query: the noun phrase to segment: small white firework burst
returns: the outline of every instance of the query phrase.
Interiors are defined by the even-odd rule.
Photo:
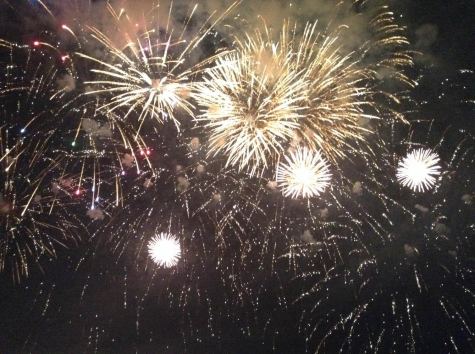
[[[421,148],[412,151],[403,159],[399,163],[397,171],[397,179],[403,186],[408,187],[414,191],[419,192],[423,192],[432,188],[435,184],[437,176],[440,174],[440,165],[438,164],[440,160],[437,154],[428,149]]]
[[[181,255],[181,247],[178,239],[174,236],[170,234],[166,233],[160,233],[154,237],[149,241],[148,246],[149,255],[155,263],[161,266],[168,268],[175,266],[178,262]]]
[[[287,197],[297,198],[301,197],[308,198],[320,195],[330,183],[331,175],[328,163],[318,151],[313,151],[307,148],[300,148],[285,157],[286,162],[280,162],[277,168],[276,179],[278,185],[282,190],[283,195]]]

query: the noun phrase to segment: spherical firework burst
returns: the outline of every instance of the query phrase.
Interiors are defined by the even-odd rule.
[[[203,108],[200,118],[210,132],[209,154],[214,156],[222,152],[226,157],[226,166],[236,166],[240,171],[248,171],[251,175],[259,174],[278,156],[284,151],[285,145],[292,138],[294,130],[298,127],[298,121],[303,117],[302,113],[307,95],[307,82],[301,78],[300,73],[292,68],[292,53],[286,46],[285,36],[278,42],[271,40],[267,31],[267,37],[257,30],[254,36],[247,36],[246,40],[238,43],[238,49],[217,59],[214,67],[206,71],[203,82],[197,85],[196,99]]]
[[[161,266],[168,268],[175,266],[178,262],[181,255],[181,249],[179,241],[176,237],[170,234],[166,233],[160,233],[154,237],[149,241],[148,246],[149,255],[155,263]]]
[[[431,131],[435,122],[419,122],[411,127],[410,140],[405,144],[413,144],[414,128],[431,140],[424,143],[436,146],[447,162],[445,168],[449,171],[428,199],[418,195],[417,201],[424,204],[415,204],[414,199],[399,196],[389,203],[385,203],[386,199],[364,197],[363,209],[372,220],[359,216],[354,219],[356,228],[334,230],[331,237],[324,237],[310,246],[300,247],[296,257],[301,259],[301,264],[310,268],[301,276],[304,283],[308,280],[307,276],[318,278],[301,296],[309,301],[302,320],[302,328],[307,328],[308,342],[315,340],[315,352],[325,352],[330,347],[343,351],[358,352],[371,347],[381,352],[394,352],[405,351],[408,347],[413,352],[430,351],[436,341],[438,347],[446,347],[446,351],[473,351],[473,344],[470,340],[474,322],[469,310],[474,306],[473,289],[473,263],[470,258],[473,253],[473,208],[472,199],[467,192],[474,190],[473,169],[475,158],[473,147],[473,136],[457,129],[446,129],[442,134]],[[380,189],[390,189],[391,180],[380,174]],[[443,327],[433,325],[441,322],[448,323]],[[373,339],[377,337],[377,347]]]
[[[330,183],[331,175],[327,161],[323,158],[319,152],[299,147],[296,151],[292,152],[289,156],[285,156],[286,163],[280,163],[277,168],[276,180],[284,195],[294,198],[300,198],[298,197],[308,198],[320,195],[327,187]]]
[[[192,52],[209,32],[212,25],[209,17],[193,37],[189,38],[188,24],[196,8],[192,11],[180,34],[176,34],[176,29],[170,28],[172,9],[171,5],[165,22],[159,22],[161,8],[157,4],[153,9],[151,19],[147,21],[132,22],[131,17],[123,8],[118,12],[109,4],[108,8],[111,16],[115,21],[120,35],[119,41],[93,27],[90,28],[92,36],[107,53],[105,58],[99,58],[79,52],[80,56],[101,66],[91,70],[96,76],[95,80],[86,82],[94,88],[87,94],[100,94],[108,99],[101,108],[109,112],[121,113],[124,120],[133,114],[142,125],[145,118],[153,118],[161,122],[172,120],[178,129],[180,124],[176,114],[180,110],[192,117],[194,116],[193,107],[189,100],[191,87],[191,76],[195,75],[200,62],[193,62],[190,56]]]
[[[172,72],[167,71],[169,66],[174,64],[166,62],[168,57],[155,55],[149,52],[155,50],[155,46],[150,47],[150,51],[144,49],[138,37],[137,41],[138,45],[131,43],[124,49],[118,50],[108,38],[97,30],[93,30],[95,38],[108,49],[114,60],[124,62],[122,66],[113,65],[105,61],[101,61],[84,54],[80,55],[86,58],[97,62],[104,66],[104,69],[93,69],[92,71],[103,78],[86,83],[100,87],[88,93],[93,94],[105,94],[110,95],[110,101],[102,106],[110,112],[116,111],[121,108],[125,109],[124,119],[136,110],[139,114],[139,121],[148,117],[154,118],[161,122],[171,118],[178,127],[179,124],[174,113],[177,108],[183,109],[192,116],[191,105],[187,99],[188,85],[187,81],[189,72],[184,73],[174,76]],[[170,45],[169,42],[163,45]]]
[[[435,232],[407,232],[415,226],[414,215],[440,209],[441,202],[411,209],[386,176],[393,168],[391,143],[381,144],[384,133],[379,124],[394,114],[381,108],[385,99],[397,101],[398,97],[378,88],[378,78],[402,75],[399,70],[411,60],[406,54],[379,61],[367,45],[353,45],[342,30],[318,32],[314,24],[301,31],[285,25],[277,41],[265,30],[238,40],[237,50],[218,57],[194,92],[202,108],[201,117],[211,135],[209,156],[224,155],[229,169],[224,169],[221,160],[207,161],[199,144],[207,138],[182,124],[182,135],[167,134],[180,119],[180,111],[196,115],[187,96],[196,72],[182,51],[188,45],[189,31],[176,31],[182,16],[172,15],[171,27],[143,25],[128,12],[110,10],[120,30],[105,27],[89,28],[95,39],[77,48],[87,60],[71,59],[79,70],[78,89],[88,80],[87,94],[74,99],[74,114],[15,115],[37,122],[50,115],[59,121],[69,121],[69,129],[50,145],[49,136],[60,124],[8,124],[8,133],[0,126],[0,166],[6,173],[0,176],[0,233],[15,229],[4,243],[0,236],[0,260],[33,260],[54,252],[54,245],[70,233],[65,225],[84,215],[93,236],[56,265],[58,270],[47,276],[28,314],[31,323],[56,323],[62,343],[78,344],[77,351],[166,350],[175,352],[200,351],[208,347],[227,352],[226,343],[243,345],[230,351],[294,352],[316,351],[373,352],[432,351],[426,346],[453,343],[447,350],[464,351],[462,345],[473,337],[473,264],[469,263],[474,227],[462,236],[468,243],[456,242],[449,232],[463,226],[462,219],[447,223],[433,218]],[[466,178],[438,146],[448,172],[431,200],[450,187],[458,201],[449,210],[464,210],[471,225],[473,185],[459,183]],[[25,352],[53,347],[48,335],[53,329],[32,328],[17,340],[13,326],[5,326]],[[378,29],[374,40],[381,44],[406,43],[398,28],[386,14],[371,21]],[[65,218],[57,218],[58,210],[66,206],[62,194],[83,203]],[[73,326],[62,326],[73,297],[79,300],[71,322]],[[178,320],[180,326],[153,328],[157,318]],[[277,160],[277,182],[268,183],[269,173],[256,178],[268,166],[273,171]],[[341,0],[360,12],[372,1]],[[291,303],[302,288],[309,307]],[[153,277],[139,265],[145,253],[152,267]],[[179,264],[181,271],[173,277],[161,268]],[[84,39],[84,24],[75,17],[80,42]],[[173,234],[156,232],[168,221]],[[150,129],[152,119],[172,123]],[[62,296],[62,284],[79,297]],[[2,320],[20,326],[25,321],[9,321],[9,310]],[[431,323],[450,323],[448,328],[431,328]],[[324,210],[320,198],[310,198],[326,191]],[[291,201],[282,197],[278,185],[287,197],[310,199]],[[58,41],[47,50],[62,51]],[[339,161],[351,156],[351,168]],[[301,275],[303,283],[295,286],[292,280]],[[97,10],[97,2],[88,2],[91,9]],[[44,88],[31,90],[27,92],[48,92]],[[46,39],[35,38],[37,47]],[[335,168],[331,177],[328,160]],[[44,8],[52,2],[37,2]],[[235,170],[250,172],[251,178]],[[413,222],[402,223],[403,215]],[[86,1],[72,0],[72,6]],[[19,132],[26,125],[26,137]],[[309,337],[296,334],[302,329]],[[389,223],[395,230],[386,232]]]
[[[390,102],[399,103],[398,94],[381,87],[382,75],[377,72],[383,69],[388,73],[386,79],[396,79],[412,87],[413,83],[400,69],[412,65],[412,57],[404,48],[408,43],[402,34],[391,13],[383,13],[378,16],[378,21],[370,21],[370,27],[377,32],[381,40],[368,41],[359,49],[351,51],[345,48],[344,40],[345,26],[334,32],[317,32],[317,23],[307,24],[300,38],[291,43],[295,56],[294,65],[296,69],[302,71],[306,81],[310,82],[305,116],[296,132],[310,147],[319,149],[327,159],[338,163],[338,159],[350,156],[352,151],[361,150],[361,145],[368,145],[367,136],[372,131],[368,125],[369,120],[382,121],[392,118],[404,119],[399,113],[390,110],[378,96],[389,98]],[[366,59],[374,52],[387,54],[380,58],[376,55],[370,60]],[[296,37],[295,30],[288,35],[292,38]],[[289,31],[285,25],[283,31]]]
[[[432,188],[433,187],[440,172],[439,158],[437,154],[428,149],[419,148],[411,152],[399,162],[397,173],[397,178],[402,185],[408,187],[416,192],[423,192]]]

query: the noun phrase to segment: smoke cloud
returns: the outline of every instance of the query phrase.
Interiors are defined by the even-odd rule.
[[[193,34],[213,14],[215,20],[233,4],[234,0],[204,0],[199,2],[195,10],[195,3],[184,0],[160,0],[117,0],[101,1],[79,0],[71,1],[49,0],[44,2],[55,16],[53,18],[42,6],[36,5],[39,13],[43,13],[43,21],[57,24],[66,24],[78,32],[89,26],[95,27],[112,38],[119,47],[129,40],[118,34],[115,16],[121,15],[121,32],[132,34],[146,28],[147,19],[153,18],[163,27],[173,28],[175,34],[181,33],[183,26],[194,10],[192,19],[188,25],[189,32]],[[377,9],[388,1],[376,0],[361,1],[347,0],[337,1],[331,0],[296,0],[291,2],[279,0],[256,1],[252,0],[242,0],[230,14],[218,24],[217,29],[223,33],[238,34],[244,29],[248,31],[265,23],[277,34],[285,20],[298,21],[299,26],[309,22],[318,22],[319,29],[333,31],[344,26],[349,28],[342,39],[343,45],[349,48],[356,48],[369,39],[371,35],[369,24]],[[434,28],[428,26],[418,29],[418,45],[427,45],[434,35]],[[71,36],[65,31],[60,31],[64,40]],[[38,23],[37,17],[30,22]]]

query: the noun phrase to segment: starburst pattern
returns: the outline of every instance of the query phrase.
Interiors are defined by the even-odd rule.
[[[284,35],[279,43],[272,40],[269,33],[264,34],[257,30],[254,36],[247,36],[245,40],[239,43],[238,49],[217,59],[214,67],[206,72],[203,82],[196,86],[196,97],[203,110],[199,120],[204,123],[210,134],[209,154],[213,156],[222,153],[226,156],[226,164],[248,172],[252,175],[262,173],[274,158],[282,153],[285,145],[293,136],[299,120],[303,118],[302,112],[304,108],[308,83],[303,79],[298,71],[292,68],[292,52],[286,47]]]
[[[440,159],[437,154],[428,149],[421,148],[410,152],[407,156],[402,159],[399,163],[397,171],[397,178],[402,185],[408,187],[416,192],[423,192],[430,189],[435,185],[437,176],[438,178],[441,168],[439,164]]]
[[[202,63],[190,60],[190,55],[212,28],[211,17],[206,20],[191,39],[185,37],[185,33],[189,32],[187,27],[189,19],[180,34],[176,34],[170,27],[173,4],[169,5],[168,17],[164,22],[160,22],[160,8],[157,2],[149,19],[137,29],[138,24],[132,23],[130,17],[124,9],[117,10],[109,3],[108,8],[111,17],[116,23],[120,34],[121,42],[125,41],[125,45],[113,40],[110,35],[105,34],[95,27],[90,27],[91,35],[108,54],[104,60],[79,51],[78,55],[100,66],[91,70],[96,76],[94,80],[85,82],[93,87],[87,94],[92,95],[100,94],[108,98],[101,108],[109,113],[121,111],[124,119],[134,116],[142,126],[144,119],[151,118],[155,119],[162,123],[170,119],[179,130],[180,123],[177,117],[177,111],[185,112],[189,117],[194,117],[193,106],[190,101],[191,78]],[[191,19],[197,6],[195,5],[188,17]],[[228,11],[235,6],[231,5]]]
[[[276,180],[284,195],[294,198],[302,197],[307,198],[318,196],[330,185],[331,175],[327,161],[323,158],[319,152],[299,147],[296,151],[292,152],[289,156],[285,156],[285,163],[280,163],[277,168]]]
[[[241,2],[236,12],[215,28],[212,18],[223,11],[207,0],[205,8],[184,1],[148,0],[114,1],[43,1],[0,1],[0,60],[0,225],[0,270],[19,282],[28,275],[27,284],[2,286],[0,299],[6,351],[55,352],[67,347],[77,352],[200,352],[212,350],[222,352],[427,352],[474,352],[474,227],[474,142],[472,134],[473,71],[461,71],[448,80],[446,69],[438,91],[430,64],[407,71],[417,76],[418,86],[405,74],[414,56],[399,21],[403,7],[396,14],[380,0],[321,0],[291,5],[273,1],[252,14],[275,15],[273,4],[299,15],[281,23],[273,16],[256,26],[247,14],[261,2]],[[397,183],[395,158],[422,146],[431,146],[443,161],[423,168],[441,167],[433,177],[431,193],[417,194]],[[425,28],[416,31],[415,39],[427,39]],[[431,123],[424,118],[439,112]]]
[[[168,268],[175,266],[178,262],[180,258],[181,254],[181,249],[179,241],[176,237],[170,234],[164,233],[160,233],[151,239],[148,244],[149,255],[154,262],[159,265]]]

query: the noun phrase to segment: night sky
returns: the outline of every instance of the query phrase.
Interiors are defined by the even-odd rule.
[[[180,66],[200,68],[185,76],[188,81],[201,83],[213,66],[212,56],[224,49],[240,48],[234,38],[242,39],[264,23],[278,33],[285,18],[298,24],[294,34],[299,37],[306,22],[318,21],[317,30],[326,35],[342,24],[349,27],[340,34],[338,52],[351,55],[369,46],[354,66],[373,69],[376,77],[359,80],[356,85],[372,88],[371,107],[362,105],[357,114],[376,115],[382,119],[357,121],[367,130],[360,140],[336,147],[347,152],[334,160],[328,157],[332,180],[318,196],[294,198],[284,196],[274,181],[279,158],[271,150],[265,151],[270,163],[258,174],[228,163],[226,153],[209,154],[211,131],[206,115],[214,108],[187,91],[181,95],[191,102],[192,120],[186,109],[177,109],[176,115],[158,107],[160,121],[151,116],[140,117],[144,103],[132,108],[130,102],[111,113],[106,110],[113,97],[109,92],[93,93],[108,85],[99,71],[112,68],[127,69],[96,37],[103,32],[114,42],[126,44],[122,29],[139,36],[150,17],[151,0],[110,1],[112,10],[124,7],[138,18],[136,30],[117,26],[103,0],[0,0],[0,353],[475,353],[475,21],[475,0],[345,0],[339,8],[334,0],[242,1],[205,34]],[[181,39],[192,42],[214,22],[204,22],[213,11],[224,14],[231,1],[208,0],[189,18],[193,6],[182,0],[175,0],[170,22],[176,28],[170,38],[163,21],[148,39],[162,43],[184,31]],[[439,159],[440,172],[433,186],[422,192],[413,191],[396,179],[397,164],[414,148],[431,149]],[[381,64],[392,48],[371,46],[381,34],[368,28],[381,11],[392,11],[400,34],[409,40],[401,47],[414,64],[388,69]],[[175,236],[182,250],[177,264],[167,267],[153,262],[148,249],[153,236],[163,233]],[[161,74],[174,65],[167,62],[149,85],[156,87]],[[182,42],[169,48],[170,59],[178,57]],[[412,87],[397,80],[399,73],[418,83]],[[282,142],[284,155],[294,148],[295,140]]]

